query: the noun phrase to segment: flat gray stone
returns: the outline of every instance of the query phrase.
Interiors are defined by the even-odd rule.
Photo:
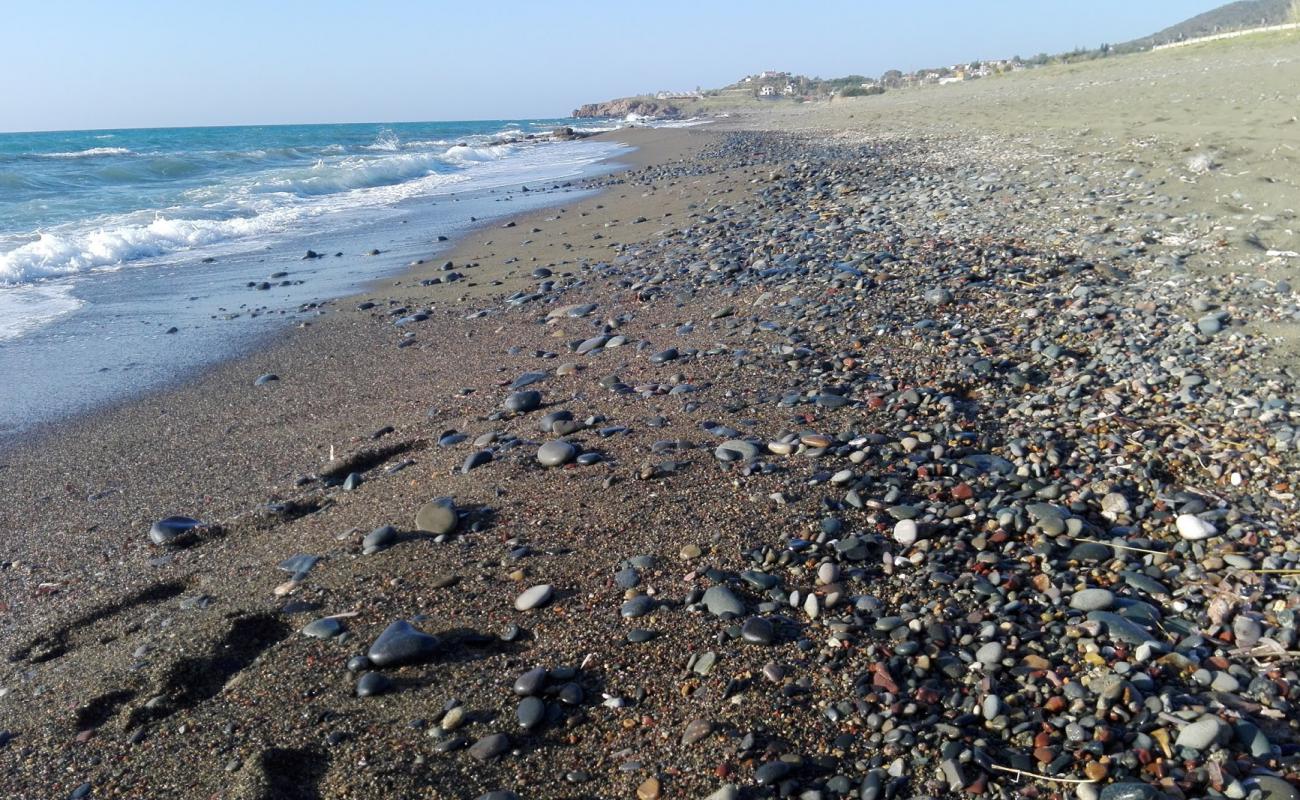
[[[415,525],[417,530],[438,535],[445,535],[455,530],[459,521],[458,515],[453,504],[443,499],[428,501],[416,512]]]
[[[724,585],[718,584],[708,588],[703,597],[703,601],[708,611],[716,616],[727,614],[735,616],[742,616],[745,610],[743,603]]]
[[[1088,611],[1109,609],[1114,603],[1114,594],[1110,590],[1102,588],[1087,588],[1074,593],[1070,599],[1070,607],[1077,610]]]
[[[488,761],[494,759],[509,750],[510,745],[509,740],[504,734],[497,733],[488,735],[481,738],[469,747],[469,754],[478,761]]]
[[[563,465],[574,459],[577,454],[577,449],[569,442],[562,440],[552,440],[540,446],[537,453],[537,460],[544,466],[551,467]]]
[[[312,638],[327,639],[337,636],[343,632],[344,627],[340,619],[328,617],[316,620],[303,627],[300,632],[304,635]]]
[[[1214,744],[1224,727],[1224,723],[1218,717],[1207,715],[1181,729],[1175,743],[1175,747],[1200,751],[1206,749]]]
[[[363,553],[369,555],[386,549],[396,543],[398,539],[398,533],[396,528],[390,525],[386,525],[375,529],[364,537],[362,544],[363,548]]]

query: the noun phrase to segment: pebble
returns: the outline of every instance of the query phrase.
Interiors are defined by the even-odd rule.
[[[389,625],[372,644],[366,654],[374,666],[382,668],[422,662],[428,660],[439,652],[440,642],[436,637],[418,630],[403,619]]]
[[[483,736],[470,746],[468,752],[475,759],[479,761],[487,761],[495,759],[509,750],[510,744],[508,737],[503,734],[497,733]]]
[[[1069,604],[1072,609],[1087,611],[1108,609],[1113,606],[1115,599],[1113,592],[1107,589],[1097,588],[1090,588],[1078,591],[1071,596]]]
[[[416,530],[437,535],[445,535],[454,531],[460,522],[456,509],[450,501],[443,499],[427,501],[418,509],[415,518],[415,524]]]
[[[1216,535],[1217,531],[1213,524],[1192,514],[1180,514],[1176,520],[1176,527],[1179,534],[1183,539],[1190,541],[1200,541]]]
[[[697,718],[692,720],[686,725],[681,738],[681,744],[687,746],[693,745],[708,736],[715,729],[711,721]]]
[[[542,607],[550,603],[554,596],[554,587],[549,584],[539,584],[531,587],[520,594],[514,602],[515,609],[522,612],[528,611]]]
[[[544,466],[551,467],[563,465],[573,460],[577,454],[577,449],[569,442],[562,440],[552,440],[541,445],[537,453],[537,460]]]
[[[338,618],[326,617],[312,622],[302,628],[300,633],[309,637],[323,639],[329,639],[340,635],[344,630],[343,623]]]
[[[774,627],[770,621],[762,617],[750,617],[742,626],[741,633],[743,640],[751,644],[768,645],[773,643],[775,636]]]
[[[724,585],[718,584],[708,588],[703,597],[703,601],[709,612],[716,616],[741,616],[744,612],[744,606],[736,596]]]
[[[390,525],[385,525],[374,530],[365,536],[362,543],[363,554],[368,555],[382,551],[390,547],[398,541],[398,533],[396,528]]]
[[[1175,746],[1179,748],[1188,748],[1194,750],[1204,750],[1216,741],[1224,727],[1223,723],[1218,717],[1208,715],[1182,728],[1175,742]]]
[[[918,535],[918,526],[912,519],[904,519],[897,522],[894,527],[893,534],[894,540],[900,545],[904,547],[908,547],[912,545],[917,541]]]
[[[385,694],[393,690],[394,686],[391,680],[380,672],[365,672],[358,679],[355,692],[358,697],[367,697]]]
[[[660,781],[657,777],[651,776],[644,781],[637,787],[636,794],[638,800],[656,800],[660,797],[661,789]]]
[[[527,390],[514,392],[506,398],[503,404],[504,410],[514,413],[525,413],[533,411],[541,406],[542,396],[540,392],[535,390]]]
[[[199,521],[192,518],[181,516],[171,516],[153,523],[149,531],[149,538],[155,545],[164,546],[179,544],[191,533],[203,524]]]
[[[544,719],[546,712],[546,702],[536,696],[528,696],[521,701],[517,709],[516,716],[521,727],[526,730],[531,730],[539,725]]]

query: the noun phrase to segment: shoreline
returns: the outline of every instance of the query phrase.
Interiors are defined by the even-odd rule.
[[[1009,796],[1068,777],[1079,800],[1261,794],[1267,800],[1294,797],[1300,741],[1283,711],[1300,698],[1289,667],[1252,649],[1265,640],[1294,647],[1296,598],[1288,571],[1300,564],[1293,476],[1300,463],[1291,426],[1296,377],[1242,321],[1282,312],[1243,279],[1157,271],[1144,251],[1094,258],[1086,235],[1063,235],[1074,195],[1018,166],[1019,151],[992,165],[943,138],[874,136],[860,128],[789,133],[772,121],[764,131],[654,130],[597,195],[479,230],[418,269],[362,294],[375,307],[344,312],[179,390],[77,425],[3,462],[0,527],[12,536],[0,578],[1,707],[7,712],[0,781],[8,793],[139,798],[183,791],[226,798],[646,798]],[[150,525],[175,513],[210,523],[171,547],[150,544]],[[400,620],[439,639],[394,635],[421,656],[394,666],[381,637]],[[419,285],[449,260],[479,284]],[[1098,166],[1086,151],[1065,166]]]
[[[60,421],[128,403],[150,393],[174,387],[263,345],[287,327],[316,323],[322,311],[346,302],[371,286],[407,272],[417,260],[429,259],[433,232],[460,239],[499,218],[520,214],[524,208],[565,202],[569,185],[578,184],[611,168],[595,149],[576,174],[546,182],[545,188],[519,194],[518,189],[537,175],[527,166],[516,184],[430,195],[417,205],[403,204],[384,210],[383,222],[367,225],[353,221],[338,231],[287,234],[273,250],[252,249],[188,264],[127,265],[80,287],[89,308],[77,311],[73,320],[54,320],[53,329],[34,331],[28,339],[0,344],[0,364],[19,375],[32,369],[36,378],[15,386],[0,435],[0,451],[42,428],[57,427]],[[344,257],[309,261],[298,258],[307,245]],[[63,375],[42,373],[42,359],[67,358]],[[409,231],[426,228],[430,239],[422,244]],[[115,357],[124,347],[133,351],[129,361]],[[284,280],[258,284],[272,272]],[[98,345],[101,340],[116,342],[116,351]],[[376,254],[383,262],[378,268],[367,262]],[[147,299],[137,304],[135,294]]]

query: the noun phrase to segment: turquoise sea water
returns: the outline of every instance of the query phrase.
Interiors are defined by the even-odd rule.
[[[495,121],[123,130],[0,134],[0,435],[165,383],[185,371],[228,356],[303,305],[345,295],[435,249],[438,235],[451,235],[483,220],[563,200],[574,180],[606,168],[602,162],[624,149],[614,142],[534,140],[570,120]],[[264,291],[250,292],[249,287],[285,270],[293,274]],[[330,259],[301,262],[307,248],[330,254]],[[613,128],[612,122],[583,121],[589,129]]]

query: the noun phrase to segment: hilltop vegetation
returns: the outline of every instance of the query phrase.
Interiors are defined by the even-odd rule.
[[[1149,36],[1134,40],[1118,47],[1124,52],[1147,49],[1153,46],[1209,35],[1300,20],[1300,0],[1238,0],[1185,20]]]

